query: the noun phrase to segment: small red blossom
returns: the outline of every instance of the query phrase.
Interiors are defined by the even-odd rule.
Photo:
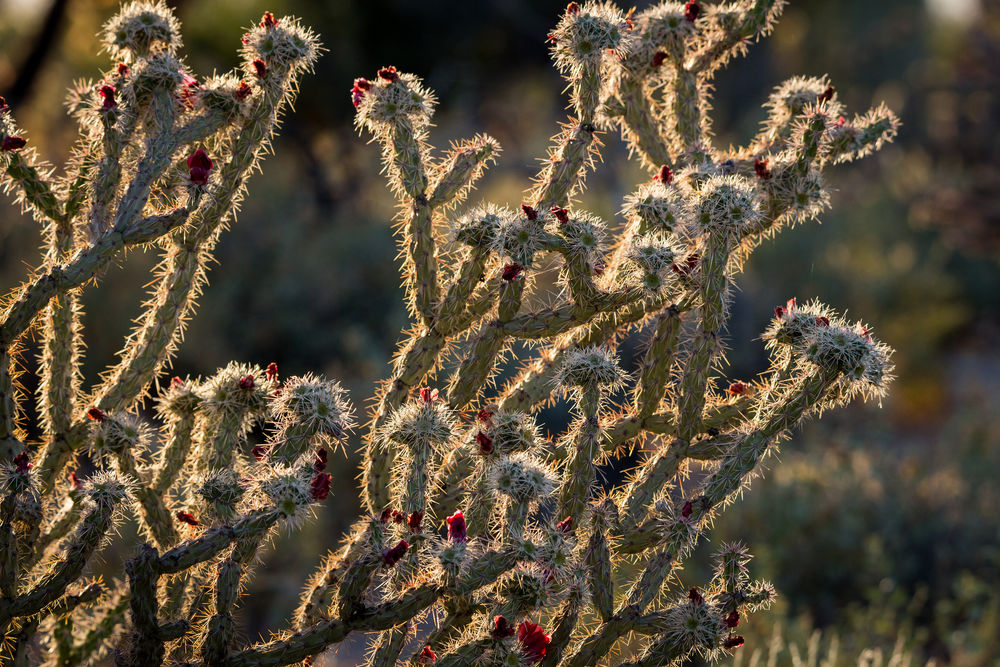
[[[428,405],[433,404],[437,400],[438,396],[438,390],[426,387],[419,390],[420,401]]]
[[[542,660],[546,654],[548,646],[551,641],[551,636],[547,634],[536,624],[526,620],[519,625],[517,634],[522,653],[531,661],[538,662]]]
[[[694,587],[689,590],[688,597],[693,604],[698,605],[704,604],[705,600],[701,593],[700,593],[696,587]]]
[[[664,164],[660,168],[658,172],[653,179],[654,181],[658,181],[666,185],[671,185],[674,175],[670,167]]]
[[[741,395],[747,392],[748,388],[746,384],[741,381],[736,381],[731,384],[727,390],[730,395]]]
[[[404,540],[400,540],[394,547],[386,549],[382,552],[382,562],[391,567],[395,565],[406,553],[409,547],[409,543]]]
[[[664,63],[668,56],[668,54],[662,51],[658,51],[654,53],[651,63],[652,68],[658,68]]]
[[[744,643],[744,637],[740,635],[730,635],[723,643],[723,647],[730,650],[736,648],[741,647]]]
[[[27,474],[32,467],[26,449],[14,457],[13,462],[17,473],[22,474]]]
[[[378,77],[391,83],[396,81],[400,78],[396,68],[393,66],[388,66],[390,67],[385,67],[378,70],[377,75]]]
[[[483,408],[478,411],[477,416],[478,422],[488,425],[490,424],[494,413],[487,409]]]
[[[867,342],[871,342],[871,337],[870,332],[867,328],[860,324],[857,324],[857,331],[858,335],[862,336]]]
[[[267,456],[268,451],[268,447],[261,445],[256,445],[251,449],[251,453],[254,458],[259,462],[264,460]]]
[[[568,516],[561,521],[557,523],[556,528],[562,533],[568,535],[573,532],[573,520],[572,516]]]
[[[87,415],[89,419],[99,422],[103,422],[107,420],[107,416],[105,412],[96,407],[88,410]]]
[[[493,628],[491,631],[491,637],[495,639],[503,639],[511,636],[515,633],[514,629],[503,615],[496,615],[494,618],[494,623]]]
[[[594,275],[599,276],[603,274],[607,267],[607,265],[604,261],[600,259],[596,259],[592,267]]]
[[[550,33],[546,36],[547,41],[548,41],[554,44],[558,42],[557,38],[554,34]]]
[[[268,29],[276,27],[278,25],[278,21],[275,17],[270,11],[266,11],[263,16],[259,24],[261,28],[266,28]]]
[[[130,75],[130,68],[127,64],[123,62],[119,62],[117,66],[117,71],[118,75],[124,77]]]
[[[116,92],[114,87],[110,85],[104,85],[99,88],[99,93],[103,99],[102,108],[106,110],[116,108],[118,104],[114,97]]]
[[[490,454],[493,450],[493,439],[481,431],[479,431],[476,436],[476,441],[479,446],[480,453],[484,455]]]
[[[2,96],[0,96],[0,111],[7,109],[7,104],[6,99]]]
[[[467,524],[463,512],[459,509],[453,515],[446,518],[448,529],[448,534],[449,540],[455,543],[465,543],[467,540]]]
[[[315,472],[321,472],[325,470],[327,466],[328,454],[324,447],[318,447],[315,453],[315,456],[313,464],[313,468]]]
[[[278,366],[274,361],[268,364],[266,369],[265,374],[268,380],[273,381],[277,380],[278,370]]]
[[[424,512],[420,511],[413,511],[407,519],[407,524],[411,532],[418,533],[421,531],[422,524],[422,520],[424,516]]]
[[[264,78],[267,72],[267,67],[263,60],[258,58],[253,61],[252,64],[255,70],[256,76],[259,78]]]
[[[388,523],[392,516],[393,510],[389,507],[385,507],[387,508],[383,509],[379,517],[379,521],[384,524]]]
[[[525,267],[517,263],[512,263],[504,266],[502,274],[502,278],[504,281],[511,282],[519,278]]]
[[[207,184],[210,172],[213,167],[212,161],[204,150],[199,148],[187,159],[187,164],[189,168],[189,177],[192,184],[202,186]]]
[[[199,526],[200,522],[195,518],[193,514],[183,511],[177,511],[175,514],[176,519],[180,522],[192,526]]]
[[[521,208],[525,216],[528,220],[533,221],[537,220],[538,214],[536,210],[531,206],[527,204],[522,204]]]
[[[837,127],[838,126],[844,126],[846,123],[846,118],[843,116],[839,116],[836,122]]]
[[[313,478],[310,485],[310,494],[313,499],[319,501],[325,500],[329,494],[331,485],[332,475],[328,473],[319,472]]]
[[[776,307],[774,312],[776,318],[783,319],[790,319],[794,317],[795,305],[795,297],[787,301],[784,307],[780,306]]]
[[[250,42],[250,38],[248,33],[241,36],[241,43],[247,46]]]
[[[238,384],[241,389],[249,391],[255,388],[255,376],[251,374],[241,377]]]
[[[683,520],[688,521],[691,517],[693,513],[693,506],[691,501],[687,500],[684,504],[682,508],[681,515]]]
[[[179,389],[184,387],[184,381],[179,377],[176,376],[171,379],[171,387],[174,388]]]
[[[574,1],[569,3],[566,10],[567,14],[574,14],[574,15],[579,13],[579,7],[578,3]]]
[[[401,512],[394,509],[391,513],[391,517],[393,522],[397,524],[402,524],[405,519],[405,515]]]
[[[701,12],[701,6],[694,0],[688,0],[684,7],[684,16],[687,21],[694,22],[699,16]]]
[[[5,136],[0,144],[0,150],[5,152],[18,150],[24,147],[27,143],[25,139],[15,136]]]
[[[67,476],[67,479],[70,485],[71,489],[77,491],[83,489],[83,484],[78,478],[75,471],[70,471]]]
[[[365,94],[371,89],[372,85],[368,80],[362,77],[360,77],[355,79],[351,91],[353,105],[357,107],[363,99]]]
[[[418,663],[423,664],[433,663],[436,662],[436,656],[435,654],[429,645],[425,645],[422,650],[417,659]]]
[[[181,97],[185,105],[189,109],[194,108],[198,89],[200,88],[200,84],[195,77],[184,71],[180,70],[182,81],[180,92]]]
[[[816,322],[817,326],[826,327],[830,327],[830,321],[828,317],[824,316],[816,316]]]
[[[727,616],[725,619],[725,624],[727,628],[734,628],[738,626],[740,619],[739,612],[734,609]]]
[[[236,91],[234,94],[237,100],[244,100],[250,97],[252,93],[252,89],[249,84],[244,81],[240,81]]]
[[[551,211],[556,218],[560,224],[565,224],[569,222],[569,217],[567,209],[554,205],[551,209]]]
[[[834,86],[830,85],[819,95],[817,102],[821,103],[830,101],[833,97],[835,91]]]
[[[755,158],[753,168],[756,176],[762,180],[769,180],[772,176],[772,172],[768,169],[766,160],[756,159]]]

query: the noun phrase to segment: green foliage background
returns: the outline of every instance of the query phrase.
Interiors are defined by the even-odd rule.
[[[772,36],[717,77],[714,118],[719,144],[745,142],[763,117],[760,107],[772,86],[794,74],[829,74],[850,109],[885,101],[904,121],[898,140],[873,158],[832,174],[833,208],[816,223],[786,232],[754,254],[742,278],[729,334],[733,378],[747,378],[765,366],[758,336],[776,304],[794,295],[839,304],[874,324],[880,338],[897,349],[898,379],[882,409],[856,407],[828,416],[785,445],[776,473],[756,483],[743,504],[728,512],[715,533],[719,539],[744,539],[757,556],[757,574],[774,578],[783,602],[745,631],[747,658],[781,626],[788,640],[804,643],[814,626],[840,638],[841,661],[851,662],[865,646],[892,648],[899,636],[914,657],[976,666],[1000,661],[1000,481],[1000,355],[997,344],[1000,322],[1000,69],[1000,4],[995,0],[837,0],[794,1]],[[256,177],[238,222],[218,247],[219,262],[173,368],[180,375],[210,373],[231,359],[278,363],[284,375],[314,370],[341,379],[358,402],[371,395],[405,323],[390,222],[395,209],[379,171],[378,153],[352,130],[351,81],[389,63],[422,76],[441,99],[435,143],[485,130],[500,141],[505,151],[471,199],[516,203],[565,106],[561,81],[549,63],[544,38],[565,3],[500,0],[477,2],[188,0],[174,3],[184,26],[187,60],[200,74],[233,67],[241,31],[264,10],[299,15],[320,33],[329,51],[309,78],[262,174]],[[70,80],[94,76],[103,64],[92,37],[117,6],[109,0],[72,0],[34,86],[17,105],[18,118],[47,158],[59,164],[69,148],[73,129],[60,102]],[[311,529],[272,548],[245,609],[248,631],[277,623],[293,605],[302,579],[356,515],[355,458],[351,451],[335,471],[335,493]],[[138,308],[153,255],[134,254],[104,277],[105,289],[86,298],[87,375],[92,379],[111,361]],[[0,0],[0,95],[10,86],[48,7],[40,0]],[[582,205],[612,221],[623,197],[641,177],[615,136],[603,137],[605,167],[590,177]],[[39,258],[37,228],[7,202],[0,207],[0,289],[16,285]],[[546,414],[555,426],[565,417],[559,407]],[[635,347],[629,341],[621,349],[627,362]],[[609,485],[621,470],[607,470]]]

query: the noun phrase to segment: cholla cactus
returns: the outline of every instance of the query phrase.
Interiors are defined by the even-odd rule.
[[[501,149],[482,134],[435,155],[428,138],[436,100],[416,76],[387,67],[353,85],[358,127],[381,144],[388,181],[401,206],[399,233],[408,304],[415,322],[376,398],[364,448],[363,516],[309,581],[290,626],[267,641],[239,648],[233,612],[254,558],[277,526],[300,523],[332,489],[327,460],[353,425],[353,410],[338,383],[311,375],[281,381],[277,368],[232,363],[208,379],[174,379],[159,392],[156,427],[134,412],[179,339],[214,248],[285,105],[319,50],[314,36],[294,20],[268,14],[244,36],[242,72],[198,82],[177,58],[179,26],[163,5],[129,4],[105,29],[106,47],[121,63],[71,98],[82,136],[65,180],[52,180],[4,107],[0,129],[5,183],[44,225],[48,252],[43,267],[7,299],[0,328],[0,624],[14,662],[92,663],[111,651],[117,664],[281,665],[310,660],[354,631],[371,634],[370,664],[514,665],[675,664],[695,654],[712,660],[743,645],[739,622],[775,597],[770,585],[750,579],[747,550],[735,543],[722,548],[713,579],[687,591],[674,590],[670,579],[721,511],[741,494],[779,442],[805,418],[856,397],[879,398],[891,378],[890,351],[864,325],[847,322],[819,303],[780,305],[764,337],[772,362],[759,381],[723,380],[722,344],[733,285],[744,259],[763,238],[819,214],[829,201],[821,180],[824,167],[862,157],[893,137],[898,121],[882,106],[849,120],[827,79],[794,78],[775,89],[761,133],[745,148],[722,151],[711,144],[709,97],[713,73],[772,27],[783,2],[754,0],[704,6],[693,0],[626,14],[610,3],[570,3],[549,39],[556,65],[568,81],[572,111],[522,202],[454,211]],[[117,364],[90,393],[80,389],[79,292],[124,248],[155,243],[164,250],[154,294]],[[594,168],[599,133],[617,129],[650,176],[623,200],[624,230],[613,239],[605,222],[573,205],[587,171]],[[45,438],[40,447],[26,446],[19,426],[18,355],[22,339],[37,326],[44,352],[37,399]],[[147,541],[123,567],[126,580],[100,584],[81,579],[88,562],[126,511],[137,519]],[[641,463],[623,487],[600,493],[595,466],[630,446],[642,449]],[[576,420],[552,442],[543,438],[532,413],[557,395],[572,400]],[[633,378],[619,369],[613,342],[632,331],[647,336],[647,352]],[[514,341],[533,341],[537,354],[503,387],[491,382]],[[560,267],[557,293],[548,295],[534,280],[536,270],[554,258]],[[83,481],[65,470],[81,451],[89,451],[101,470]],[[265,442],[252,443],[247,435],[258,422],[267,422]],[[704,472],[681,490],[692,461]],[[636,579],[626,581],[625,560],[638,564]]]

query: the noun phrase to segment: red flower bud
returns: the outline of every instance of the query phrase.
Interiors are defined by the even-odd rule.
[[[32,467],[32,465],[29,461],[29,457],[26,449],[14,457],[13,462],[17,473],[22,474],[27,474]]]
[[[81,481],[78,478],[75,471],[70,471],[67,476],[68,481],[72,490],[76,490],[77,491],[82,489],[83,485]]]
[[[548,41],[554,44],[558,42],[557,38],[554,34],[550,33],[546,36],[547,41]]]
[[[5,151],[3,152],[18,150],[22,148],[27,144],[26,140],[20,137],[12,136],[5,136],[0,144],[0,150]]]
[[[667,58],[667,53],[662,51],[658,51],[654,53],[651,63],[653,68],[659,68],[664,62]]]
[[[351,92],[353,105],[357,107],[364,97],[365,93],[371,89],[371,83],[364,78],[355,78]]]
[[[87,415],[89,419],[99,422],[103,422],[107,420],[107,416],[105,412],[96,407],[88,410]]]
[[[117,66],[117,71],[118,75],[123,77],[130,75],[130,68],[127,64],[123,62],[119,62]]]
[[[521,208],[525,216],[531,221],[537,220],[538,214],[534,208],[527,204],[522,204]]]
[[[313,466],[314,471],[321,472],[325,470],[327,466],[328,456],[326,449],[323,447],[318,447],[316,451]]]
[[[515,631],[504,616],[500,615],[496,615],[494,618],[494,626],[491,632],[491,636],[495,639],[503,639],[512,636]]]
[[[0,96],[0,111],[7,109],[7,104],[6,99],[2,96]]]
[[[202,186],[207,184],[210,172],[213,167],[213,163],[204,150],[199,148],[187,159],[187,164],[189,168],[189,177],[192,184]]]
[[[184,381],[179,377],[176,376],[171,379],[171,388],[175,388],[179,389],[184,387]]]
[[[569,218],[568,214],[567,209],[559,207],[555,205],[550,210],[557,219],[560,224],[565,224],[569,222]]]
[[[493,439],[481,431],[479,431],[476,436],[476,441],[479,446],[480,452],[481,454],[486,455],[490,454],[493,450]]]
[[[425,645],[422,650],[417,659],[418,663],[422,664],[426,664],[436,662],[436,656],[435,654],[429,645]]]
[[[820,103],[826,102],[832,100],[835,90],[834,86],[830,85],[819,95],[817,102]]]
[[[565,519],[557,523],[556,528],[564,534],[568,535],[573,532],[573,520],[572,516],[567,516]]]
[[[593,267],[593,273],[598,276],[602,275],[606,269],[607,265],[604,261],[600,259],[595,259]]]
[[[489,410],[485,409],[480,409],[477,414],[478,421],[484,424],[488,425],[491,423],[493,412]]]
[[[502,273],[502,278],[504,281],[511,282],[519,278],[524,268],[524,267],[517,263],[506,264]]]
[[[700,261],[700,254],[696,252],[693,252],[688,255],[683,263],[679,267],[676,263],[672,267],[673,272],[675,273],[688,275],[697,268]]]
[[[543,632],[541,628],[536,624],[529,621],[525,621],[520,624],[517,633],[522,652],[528,660],[535,662],[541,661],[546,654],[548,646],[551,641],[551,636]]]
[[[99,94],[103,97],[102,109],[113,109],[119,105],[115,99],[115,88],[110,85],[104,85],[99,88]]]
[[[446,518],[448,529],[448,534],[449,540],[455,543],[465,543],[467,540],[467,525],[463,512],[460,510],[455,512],[452,516]]]
[[[266,75],[267,71],[267,67],[263,60],[258,58],[253,61],[252,64],[255,70],[256,75],[258,78],[262,78]]]
[[[377,76],[391,83],[396,81],[400,78],[396,68],[393,66],[378,69]]]
[[[394,523],[398,524],[402,524],[405,519],[405,515],[401,512],[397,510],[392,510],[391,516]]]
[[[870,331],[864,326],[859,324],[857,327],[857,333],[864,338],[867,342],[871,342]]]
[[[278,366],[274,361],[268,364],[266,369],[265,374],[268,380],[272,381],[276,380],[278,373]]]
[[[387,508],[383,509],[379,517],[379,521],[384,524],[388,523],[388,522],[392,516],[393,510],[389,507],[385,507]]]
[[[249,84],[244,81],[240,81],[235,94],[236,99],[241,101],[247,99],[252,93],[252,89]]]
[[[689,590],[688,596],[691,602],[697,605],[701,605],[705,602],[704,598],[695,586]]]
[[[653,179],[654,181],[658,181],[666,185],[671,184],[674,176],[671,168],[667,165],[662,165]]]
[[[418,533],[421,531],[421,526],[424,512],[420,511],[413,511],[407,519],[408,528],[410,528],[411,532]]]
[[[419,394],[421,401],[428,405],[432,404],[436,401],[438,397],[438,393],[437,389],[434,389],[425,387],[425,388],[420,389]]]
[[[566,10],[567,14],[574,14],[574,15],[579,13],[579,7],[578,3],[574,1],[569,3]]]
[[[744,637],[739,635],[731,636],[723,642],[723,647],[727,649],[732,649],[740,647],[744,644]]]
[[[688,0],[684,7],[685,12],[684,16],[687,21],[693,22],[697,19],[701,12],[701,6],[694,0]]]
[[[200,523],[191,513],[183,511],[177,511],[175,514],[176,519],[180,522],[187,524],[191,526],[199,526]]]
[[[693,508],[691,500],[687,500],[684,504],[682,508],[681,514],[683,521],[688,521],[691,517],[693,513]]]
[[[736,381],[731,384],[727,390],[730,395],[740,395],[745,394],[748,388],[746,384],[741,381]]]
[[[734,609],[725,619],[725,624],[727,628],[734,628],[738,626],[740,618],[738,611]]]
[[[268,451],[268,447],[261,445],[256,445],[251,449],[251,453],[258,462],[262,461],[266,458]]]
[[[312,480],[310,487],[310,493],[313,499],[319,501],[325,500],[329,495],[332,477],[329,473],[318,472]]]
[[[755,159],[753,167],[757,177],[763,180],[769,180],[772,176],[772,172],[767,167],[767,161],[765,160]]]
[[[268,29],[276,27],[278,25],[278,21],[270,11],[266,11],[263,16],[259,24],[261,28],[268,28]]]
[[[409,544],[404,540],[400,540],[394,547],[387,549],[382,552],[382,559],[385,564],[391,567],[395,565],[405,554],[409,547]]]
[[[255,378],[252,374],[241,377],[238,384],[241,389],[249,391],[255,388]]]
[[[828,317],[824,316],[816,316],[816,322],[817,326],[828,327],[830,326],[830,321]]]

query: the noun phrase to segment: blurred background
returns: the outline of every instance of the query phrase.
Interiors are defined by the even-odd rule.
[[[763,118],[761,107],[772,87],[794,74],[830,75],[848,109],[859,112],[884,99],[904,123],[897,141],[861,163],[828,170],[833,206],[821,221],[789,230],[754,253],[741,280],[729,333],[731,377],[751,377],[766,366],[759,335],[776,305],[791,297],[820,299],[871,323],[880,338],[897,349],[898,380],[881,408],[856,406],[827,415],[783,446],[779,465],[724,516],[714,534],[716,541],[742,539],[756,555],[754,575],[774,580],[782,599],[743,630],[742,664],[774,658],[777,664],[807,664],[811,654],[843,664],[890,654],[961,665],[1000,664],[1000,269],[1000,2],[996,0],[796,0],[772,35],[717,77],[714,118],[718,146],[746,143]],[[220,244],[210,283],[173,366],[176,374],[208,374],[231,359],[278,364],[284,376],[311,370],[341,379],[363,406],[406,325],[390,223],[395,206],[379,173],[379,151],[355,133],[348,91],[354,78],[390,64],[422,76],[441,101],[431,142],[438,146],[483,130],[499,140],[505,151],[469,200],[516,204],[564,111],[563,83],[550,65],[544,39],[565,5],[561,0],[406,1],[176,0],[188,62],[199,75],[234,68],[241,33],[266,10],[299,16],[320,33],[327,50],[300,95],[233,228]],[[0,88],[37,147],[52,162],[62,164],[74,134],[62,102],[70,81],[97,76],[106,63],[93,36],[118,7],[114,0],[0,0]],[[351,486],[357,463],[357,437],[334,477],[342,481],[314,523],[267,554],[244,613],[249,638],[279,624],[295,604],[304,576],[339,539],[358,506]],[[92,380],[112,359],[138,310],[155,254],[133,253],[86,294],[87,377]],[[614,135],[604,137],[605,168],[590,176],[582,205],[613,222],[624,195],[643,177]],[[0,208],[0,292],[15,286],[39,260],[37,228],[9,199]],[[708,543],[682,574],[677,585],[701,580],[712,545]],[[328,662],[352,664],[357,647],[348,645]],[[564,418],[557,411],[546,416],[554,427]],[[634,344],[622,350],[628,364]]]

